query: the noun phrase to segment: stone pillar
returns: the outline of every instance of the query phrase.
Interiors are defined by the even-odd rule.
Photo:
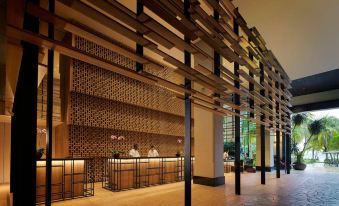
[[[266,171],[272,171],[272,170],[274,166],[274,135],[272,130],[265,130],[266,134],[265,137],[265,165]],[[261,158],[260,146],[261,142],[260,137],[260,124],[257,124],[256,134],[256,169],[259,170],[260,170],[261,166],[260,158]]]
[[[194,153],[195,159],[193,183],[211,186],[216,186],[225,184],[223,162],[223,130],[222,125],[223,117],[220,115],[195,107],[193,108],[194,126]]]

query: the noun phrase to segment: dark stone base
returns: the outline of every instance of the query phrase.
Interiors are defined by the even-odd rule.
[[[298,170],[305,170],[307,165],[302,163],[294,163],[293,165],[293,169]]]
[[[193,178],[193,183],[195,184],[199,184],[203,185],[216,187],[217,186],[224,185],[225,183],[225,178],[224,176],[212,178],[207,177],[195,176]]]
[[[266,172],[270,172],[274,170],[274,167],[265,167],[265,170]],[[256,169],[257,171],[261,171],[261,166],[256,166]]]

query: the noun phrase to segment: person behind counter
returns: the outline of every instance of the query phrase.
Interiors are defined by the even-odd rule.
[[[159,155],[158,151],[155,149],[153,145],[151,145],[151,148],[148,153],[148,157],[158,157]]]
[[[228,151],[225,151],[223,155],[223,159],[226,160],[228,160],[229,156]]]
[[[129,151],[129,156],[132,157],[140,157],[140,155],[138,151],[138,144],[134,144],[133,148]]]

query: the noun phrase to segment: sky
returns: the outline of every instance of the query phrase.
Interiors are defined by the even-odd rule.
[[[339,108],[335,108],[337,109],[324,110],[316,111],[310,113],[313,114],[314,119],[319,119],[326,116],[333,116],[339,118]]]

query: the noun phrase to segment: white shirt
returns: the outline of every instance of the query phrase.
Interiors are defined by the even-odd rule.
[[[224,152],[223,156],[224,160],[227,160],[229,156],[228,153],[229,152]]]
[[[139,150],[135,150],[134,148],[129,151],[129,155],[132,157],[140,157],[140,155],[138,151]]]
[[[158,157],[159,155],[159,154],[156,149],[150,149],[148,153],[148,157]]]

